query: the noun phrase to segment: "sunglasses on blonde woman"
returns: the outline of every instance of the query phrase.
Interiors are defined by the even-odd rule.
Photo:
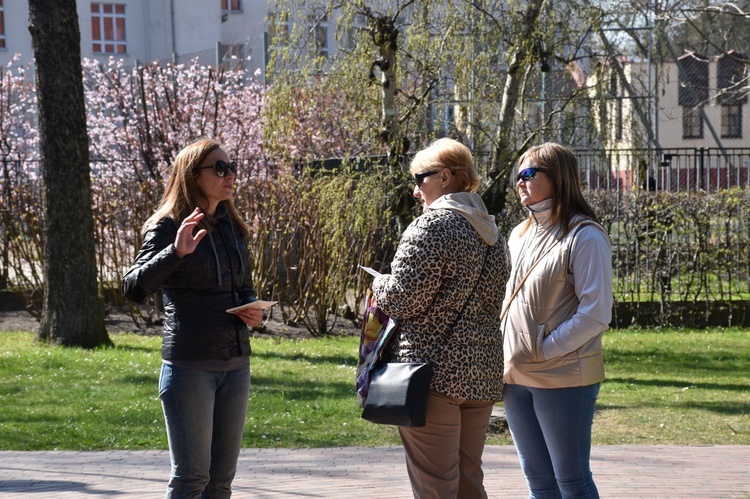
[[[237,166],[236,162],[232,161],[228,163],[222,160],[217,160],[214,164],[206,166],[197,166],[193,168],[193,174],[198,175],[202,169],[206,169],[213,168],[215,173],[218,177],[223,178],[230,170],[236,177],[237,171]]]
[[[546,172],[545,168],[534,167],[530,167],[522,170],[517,174],[516,178],[517,182],[521,180],[526,181],[530,180],[534,178],[538,172]]]
[[[432,175],[439,173],[441,172],[437,170],[434,171],[430,171],[419,173],[414,175],[415,180],[418,187],[421,187],[425,178]]]

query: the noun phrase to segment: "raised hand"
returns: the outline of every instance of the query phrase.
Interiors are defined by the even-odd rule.
[[[193,235],[194,230],[198,223],[205,215],[196,207],[194,211],[184,219],[178,229],[174,244],[176,253],[179,258],[183,258],[194,251],[198,244],[207,233],[206,229],[202,229]]]

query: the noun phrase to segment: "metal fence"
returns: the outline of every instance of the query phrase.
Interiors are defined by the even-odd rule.
[[[645,323],[696,325],[715,323],[725,325],[750,323],[750,181],[750,148],[729,150],[707,149],[576,151],[589,199],[611,236],[615,274],[615,297],[619,305],[627,304],[627,309],[618,309],[615,319],[618,325]],[[19,274],[39,264],[41,252],[34,245],[38,242],[38,219],[28,216],[41,212],[36,161],[4,161],[0,166],[0,286],[21,287],[32,282],[19,278]],[[100,261],[127,261],[132,255],[104,255]],[[508,219],[522,217],[516,206],[508,208]],[[106,230],[119,230],[129,225],[119,222]],[[100,276],[105,279],[109,270],[100,268]],[[95,184],[107,181],[97,174]],[[102,202],[103,194],[93,200],[95,204]],[[114,237],[101,237],[102,241],[112,241]],[[138,227],[125,231],[135,234]],[[100,251],[107,251],[105,245],[100,245]],[[121,209],[111,214],[115,219]]]
[[[635,322],[644,325],[750,325],[750,153],[750,148],[680,148],[657,150],[628,150],[576,151],[582,180],[587,190],[589,199],[608,230],[612,243],[617,309],[615,321],[619,326]]]
[[[702,191],[708,193],[712,193],[733,187],[747,188],[750,181],[750,148],[676,148],[656,150],[640,149],[601,150],[597,151],[583,150],[575,150],[579,161],[583,183],[590,189],[622,190],[640,187],[651,191],[682,192]]]

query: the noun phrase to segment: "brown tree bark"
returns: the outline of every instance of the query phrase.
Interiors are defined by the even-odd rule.
[[[29,25],[34,53],[38,103],[38,123],[40,132],[41,168],[43,182],[44,294],[39,339],[58,344],[91,348],[111,343],[104,325],[103,308],[98,295],[88,142],[82,76],[79,26],[75,0],[29,0]]]
[[[495,146],[488,174],[490,182],[482,197],[490,214],[502,213],[505,207],[508,188],[511,182],[510,175],[514,161],[520,153],[510,142],[510,135],[515,119],[516,107],[520,97],[520,91],[521,82],[529,68],[537,62],[537,56],[529,45],[533,43],[533,32],[539,29],[538,23],[545,0],[532,0],[525,6],[524,21],[519,42],[513,51],[505,82],[500,114],[500,119],[496,126],[496,133]]]

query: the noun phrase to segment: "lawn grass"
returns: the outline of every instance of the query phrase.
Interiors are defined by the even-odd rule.
[[[167,449],[160,405],[156,395],[160,358],[160,338],[124,334],[111,336],[116,347],[91,351],[39,345],[31,333],[0,332],[0,450],[36,450]],[[608,379],[601,388],[593,438],[596,444],[750,444],[750,333],[741,329],[695,330],[610,330],[605,336],[605,354]],[[399,445],[397,433],[392,427],[371,424],[361,419],[353,388],[358,337],[339,337],[303,340],[253,339],[253,375],[250,401],[243,447],[302,447]],[[508,435],[491,435],[488,444],[511,444]]]
[[[632,443],[637,444],[750,444],[750,331],[742,328],[723,329],[715,328],[701,331],[673,329],[632,331],[628,330],[613,330],[604,335],[604,345],[607,379],[602,386],[597,406],[599,410],[595,422],[594,442],[602,444]]]
[[[166,449],[167,443],[160,403],[157,397],[157,383],[160,364],[160,338],[127,334],[110,336],[116,347],[92,351],[39,345],[31,333],[0,333],[0,450],[35,450]],[[253,339],[252,382],[247,423],[243,443],[244,447],[283,447],[366,446],[397,444],[399,440],[395,428],[374,425],[362,420],[353,387],[358,337],[302,340]]]

